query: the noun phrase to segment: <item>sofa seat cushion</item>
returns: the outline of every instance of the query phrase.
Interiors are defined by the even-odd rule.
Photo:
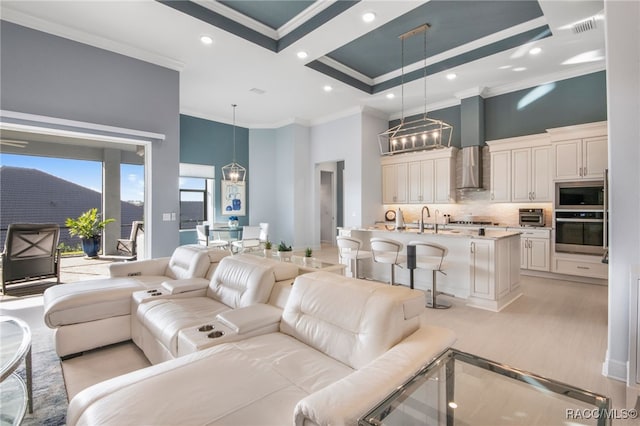
[[[217,314],[229,310],[229,307],[211,298],[204,297],[196,297],[152,300],[139,305],[136,313],[138,320],[148,331],[159,342],[175,357],[178,353],[178,335],[180,330],[189,327],[202,325],[214,320]]]
[[[129,278],[107,278],[59,285],[48,288],[43,294],[44,320],[48,327],[53,328],[74,324],[92,321],[118,316],[129,315],[131,308],[131,294],[135,291],[146,288],[138,280]]]
[[[292,423],[294,408],[301,399],[352,373],[352,369],[284,334],[273,333],[231,343],[224,344],[115,378],[86,389],[78,394],[70,403],[67,418],[68,425],[100,424],[105,425],[171,424],[244,425],[255,424],[258,418],[261,425],[283,425]]]

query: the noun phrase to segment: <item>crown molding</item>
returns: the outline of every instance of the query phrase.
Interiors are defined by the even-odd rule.
[[[277,39],[282,38],[302,25],[320,13],[334,4],[337,0],[328,0],[324,1],[317,1],[280,27],[277,31]]]
[[[120,54],[180,72],[185,69],[185,64],[178,60],[127,44],[103,37],[90,34],[84,31],[61,25],[32,16],[12,9],[3,4],[2,9],[2,19],[16,24],[91,46]]]
[[[274,40],[279,38],[278,32],[272,28],[229,7],[217,1],[209,0],[200,0],[195,3],[211,11],[219,14],[241,25],[253,30]]]
[[[330,58],[326,56],[323,56],[315,60],[326,65],[353,78],[358,80],[367,85],[372,86],[375,80],[347,66],[342,63]]]
[[[467,98],[479,96],[484,98],[487,92],[487,88],[485,87],[474,87],[465,90],[454,93],[454,96],[458,99],[462,100]]]

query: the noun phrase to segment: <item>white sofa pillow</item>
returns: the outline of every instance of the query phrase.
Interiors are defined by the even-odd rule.
[[[359,369],[386,351],[419,327],[419,316],[424,310],[424,295],[420,291],[345,277],[326,272],[316,272],[309,274],[300,275],[296,280],[284,310],[280,327],[281,332],[288,334],[355,369]],[[340,283],[339,290],[327,284],[337,281]]]

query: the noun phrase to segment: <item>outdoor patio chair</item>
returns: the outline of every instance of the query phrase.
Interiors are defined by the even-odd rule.
[[[5,247],[2,253],[2,292],[6,295],[6,285],[55,277],[60,283],[60,252],[58,246],[60,227],[56,224],[9,224],[5,242]]]
[[[139,232],[144,232],[144,221],[133,221],[130,235],[129,239],[118,239],[117,244],[116,251],[132,258],[137,258],[137,237]]]

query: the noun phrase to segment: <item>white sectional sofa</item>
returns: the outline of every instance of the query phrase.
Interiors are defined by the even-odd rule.
[[[274,261],[247,254],[240,254],[222,259],[207,287],[200,290],[179,294],[170,294],[165,287],[157,297],[143,291],[134,294],[131,319],[132,339],[143,351],[151,363],[157,363],[171,359],[220,342],[234,340],[271,331],[277,331],[281,310],[277,305],[279,299],[286,299],[286,294],[274,298],[273,305],[268,305],[272,294],[288,293],[290,285],[298,274],[298,268],[291,263]],[[218,338],[208,338],[197,332],[190,338],[188,331],[202,326],[207,331],[222,332]],[[235,318],[236,323],[242,318],[242,328],[230,329],[230,318]],[[240,313],[218,315],[234,309],[241,309]],[[261,307],[252,307],[258,303]]]
[[[110,264],[110,278],[83,281],[55,286],[47,289],[44,294],[44,320],[47,326],[54,329],[54,343],[58,356],[65,357],[103,346],[131,339],[131,297],[134,292],[159,287],[166,285],[175,293],[205,289],[214,273],[220,260],[228,255],[226,251],[209,249],[203,246],[189,245],[177,247],[171,257]]]
[[[94,385],[78,393],[68,405],[67,425],[167,425],[171,424],[306,425],[355,425],[358,418],[428,362],[453,344],[455,337],[450,330],[420,325],[420,316],[424,311],[424,295],[419,291],[349,278],[326,272],[317,272],[297,277],[282,312],[277,331],[220,344]],[[243,329],[246,318],[240,309],[226,312],[241,314],[227,318],[227,325],[235,330]],[[262,305],[254,305],[243,309],[254,309]],[[256,269],[256,277],[264,272]]]

